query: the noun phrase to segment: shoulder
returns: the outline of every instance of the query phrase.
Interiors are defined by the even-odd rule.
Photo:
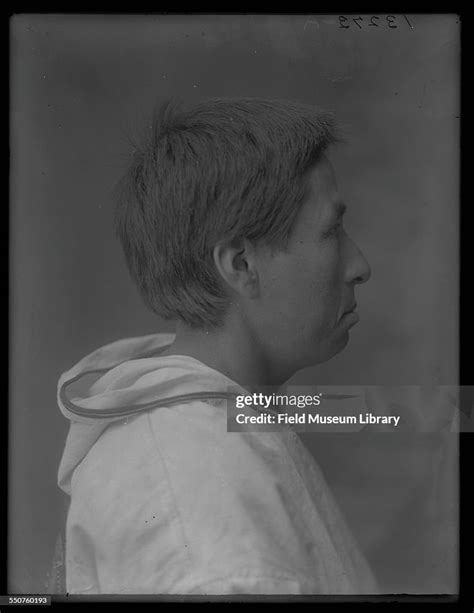
[[[225,593],[245,587],[246,594],[254,586],[258,594],[266,589],[275,594],[275,584],[286,579],[291,593],[298,593],[313,567],[306,544],[311,531],[307,517],[309,501],[305,486],[284,443],[274,432],[227,432],[225,407],[208,403],[193,402],[148,412],[132,419],[114,424],[104,432],[83,463],[73,483],[73,497],[76,501],[76,517],[87,524],[93,538],[110,552],[111,548],[117,552],[117,564],[130,551],[137,555],[137,543],[141,543],[141,556],[148,550],[168,562],[168,569],[176,568],[176,581],[184,581],[182,589],[218,593],[224,583],[229,586]],[[235,583],[229,583],[231,576],[236,576]]]
[[[214,576],[221,577],[223,572],[250,567],[258,574],[279,577],[305,576],[307,569],[307,554],[304,543],[309,537],[310,530],[305,515],[310,503],[306,488],[281,437],[273,432],[227,432],[226,416],[221,413],[222,407],[196,406],[180,406],[176,412],[168,411],[149,414],[150,427],[156,442],[155,449],[165,469],[167,478],[179,515],[187,546],[198,561]]]
[[[195,401],[151,411],[113,423],[105,430],[76,470],[72,480],[73,499],[78,500],[89,499],[91,508],[117,506],[124,499],[133,499],[136,503],[159,495],[161,504],[167,501],[184,510],[193,505],[197,496],[202,500],[213,500],[213,504],[236,504],[235,497],[257,495],[274,490],[276,483],[284,481],[291,467],[286,448],[274,433],[227,432],[226,410],[222,403]]]
[[[226,408],[224,403],[218,401],[214,403],[204,402],[195,402],[152,412],[148,416],[150,434],[153,438],[157,456],[164,464],[176,490],[194,490],[198,487],[201,494],[206,490],[222,492],[232,490],[237,492],[242,488],[248,493],[254,486],[261,496],[263,484],[270,485],[284,477],[291,467],[291,461],[286,448],[279,435],[271,432],[228,432]]]

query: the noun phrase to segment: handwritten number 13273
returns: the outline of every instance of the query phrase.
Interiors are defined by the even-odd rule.
[[[385,25],[392,29],[398,28],[396,16],[392,15],[387,15],[385,19],[386,23]],[[339,20],[340,28],[345,29],[350,28],[350,19],[344,16],[339,16]],[[379,27],[379,22],[381,18],[378,16],[372,16],[369,21],[368,26]],[[362,25],[364,18],[359,16],[351,18],[355,25],[360,29],[362,29]],[[413,27],[408,19],[406,15],[403,15],[408,25],[413,29]]]

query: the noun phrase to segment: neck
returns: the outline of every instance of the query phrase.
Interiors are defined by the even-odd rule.
[[[177,324],[176,335],[173,344],[164,351],[161,355],[187,355],[222,373],[229,378],[253,393],[260,391],[266,386],[279,386],[293,374],[278,373],[265,355],[251,331],[242,325],[228,323],[222,327],[210,330],[195,330],[181,324]]]

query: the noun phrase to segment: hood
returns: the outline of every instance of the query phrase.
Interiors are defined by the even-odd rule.
[[[62,374],[58,382],[57,397],[60,410],[71,423],[58,473],[58,486],[70,496],[71,479],[73,472],[106,428],[112,423],[144,411],[189,400],[231,397],[249,392],[219,372],[207,366],[195,358],[183,355],[160,356],[161,352],[173,342],[175,334],[154,334],[145,336],[124,339],[105,345],[86,356],[70,369]]]

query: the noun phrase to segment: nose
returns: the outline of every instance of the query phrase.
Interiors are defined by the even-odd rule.
[[[371,273],[371,269],[367,260],[359,248],[353,240],[348,237],[350,242],[348,264],[346,271],[347,271],[347,280],[349,283],[360,284],[365,283],[370,279]]]

